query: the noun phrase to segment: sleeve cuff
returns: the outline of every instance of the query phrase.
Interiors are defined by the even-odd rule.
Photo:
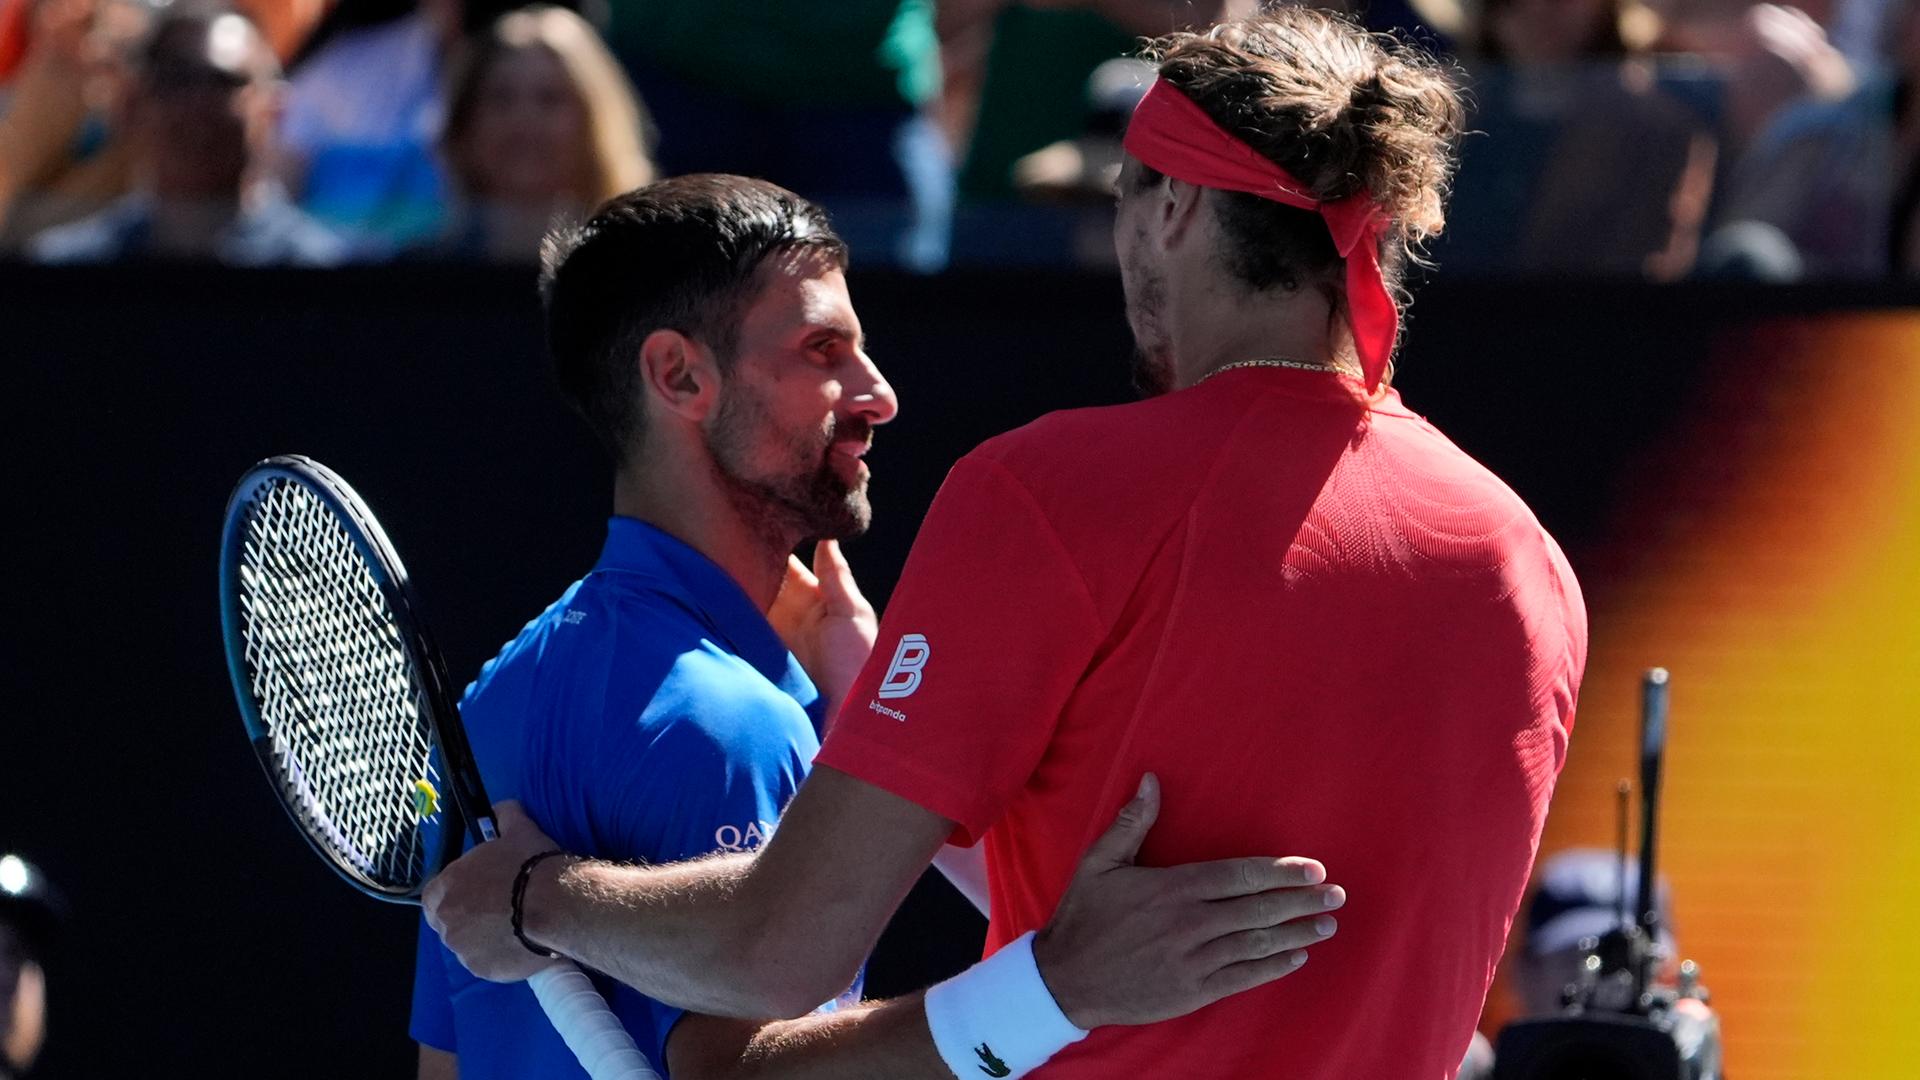
[[[815,764],[828,766],[914,803],[955,823],[948,842],[961,847],[972,847],[1001,815],[1001,808],[992,805],[985,797],[928,771],[918,760],[846,728],[834,732],[815,758]]]

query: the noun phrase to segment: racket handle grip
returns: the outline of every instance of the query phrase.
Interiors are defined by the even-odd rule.
[[[536,973],[527,979],[549,1020],[592,1080],[661,1080],[586,975],[574,964],[562,959]]]

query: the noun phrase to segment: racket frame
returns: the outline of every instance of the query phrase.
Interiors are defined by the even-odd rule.
[[[381,900],[418,904],[418,891],[383,890],[360,878],[309,832],[286,795],[282,771],[274,765],[271,738],[258,714],[247,669],[238,598],[238,560],[248,515],[243,511],[260,487],[277,479],[291,480],[314,492],[345,525],[348,536],[366,560],[394,618],[429,730],[437,745],[457,810],[477,844],[497,837],[491,807],[469,745],[442,657],[428,636],[405,568],[374,515],[345,481],[323,465],[301,455],[285,455],[264,460],[245,473],[228,502],[222,540],[220,605],[229,672],[250,738],[280,802],[307,843],[356,890]],[[592,1080],[661,1080],[586,974],[568,960],[554,960],[527,980],[545,1015]],[[458,854],[458,828],[442,828],[441,866]]]
[[[465,733],[443,659],[428,634],[408,572],[375,516],[346,481],[322,464],[302,455],[280,455],[260,461],[243,475],[226,503],[220,562],[220,609],[227,666],[249,739],[279,801],[303,839],[338,874],[361,893],[389,902],[418,904],[419,889],[388,889],[364,878],[312,835],[286,794],[285,772],[276,764],[271,734],[259,714],[246,664],[238,575],[251,504],[260,489],[277,481],[292,481],[316,495],[345,527],[346,534],[367,564],[396,622],[416,693],[441,761],[457,815],[476,844],[495,837],[491,805]],[[443,827],[436,869],[459,855],[459,828]]]

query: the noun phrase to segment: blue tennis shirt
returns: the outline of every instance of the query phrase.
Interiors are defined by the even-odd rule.
[[[606,859],[660,863],[761,846],[804,777],[817,747],[825,702],[760,611],[734,580],[692,547],[637,519],[613,517],[599,563],[483,667],[460,708],[489,796],[497,801],[517,799],[561,848]],[[417,957],[411,1032],[416,1041],[459,1054],[462,1080],[585,1076],[524,983],[494,984],[473,977],[422,923]],[[663,1075],[665,1040],[682,1012],[596,976],[636,1043]]]

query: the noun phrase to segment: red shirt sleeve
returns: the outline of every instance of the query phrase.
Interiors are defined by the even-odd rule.
[[[881,624],[875,652],[849,693],[816,760],[899,795],[957,823],[953,842],[970,846],[997,820],[1034,771],[1053,733],[1058,718],[1100,642],[1101,624],[1084,580],[1030,492],[1001,464],[976,452],[954,466],[925,519]]]

